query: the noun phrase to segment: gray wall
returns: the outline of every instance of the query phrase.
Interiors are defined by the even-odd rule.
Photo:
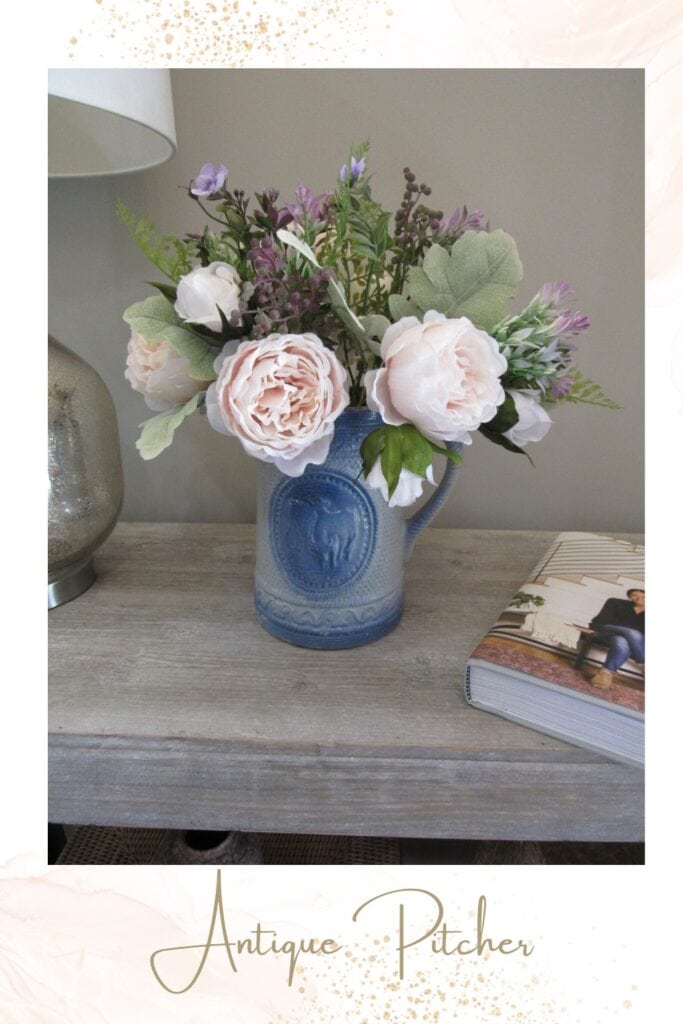
[[[255,464],[234,441],[214,433],[203,418],[194,417],[179,430],[173,447],[153,462],[142,463],[134,447],[139,425],[149,414],[142,398],[122,378],[128,334],[120,315],[126,306],[150,293],[143,282],[156,276],[113,216],[116,198],[149,215],[161,229],[182,233],[204,226],[181,189],[206,161],[227,163],[230,184],[250,191],[275,183],[287,197],[301,179],[317,191],[331,186],[351,142],[371,137],[375,195],[392,209],[401,201],[402,169],[407,163],[433,187],[433,203],[449,210],[465,201],[516,237],[525,272],[517,309],[546,281],[568,279],[577,291],[576,305],[591,316],[593,328],[581,343],[579,365],[624,407],[619,411],[568,405],[552,412],[555,424],[543,442],[529,448],[536,466],[475,436],[458,483],[436,524],[440,526],[638,531],[643,526],[643,74],[640,70],[387,71],[180,70],[172,72],[179,153],[158,170],[107,180],[50,183],[50,331],[90,361],[109,385],[118,411],[127,490],[122,518],[144,520],[251,521],[255,513]]]

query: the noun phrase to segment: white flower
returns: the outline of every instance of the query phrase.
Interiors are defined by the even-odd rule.
[[[234,353],[227,345],[219,358],[221,362],[218,379],[208,390],[206,403],[209,422],[220,432],[237,436],[248,454],[274,465],[288,476],[300,476],[308,464],[321,465],[327,457],[334,431],[334,422],[350,402],[346,387],[347,373],[332,351],[314,334],[302,334],[273,334],[263,339],[242,342]]]
[[[506,396],[499,379],[508,366],[494,339],[476,327],[465,317],[450,319],[434,311],[428,311],[422,323],[415,317],[404,317],[387,329],[381,344],[384,367],[364,374],[368,406],[381,414],[384,422],[396,426],[410,421],[428,438],[437,441],[447,440],[471,443],[469,433],[492,418]]]
[[[226,262],[213,262],[205,267],[198,267],[180,279],[177,287],[176,312],[186,322],[200,324],[213,331],[220,332],[222,325],[217,306],[221,309],[227,320],[233,311],[239,309],[240,287],[241,281],[236,269]]]
[[[188,370],[188,360],[177,353],[167,341],[149,342],[140,334],[133,331],[129,340],[125,376],[134,389],[144,395],[146,403],[153,411],[160,412],[185,403],[197,393],[207,387],[206,383],[190,377]]]
[[[422,494],[424,478],[402,466],[397,486],[390,500],[388,490],[388,485],[381,468],[381,460],[378,458],[365,480],[366,485],[372,488],[379,489],[384,499],[388,501],[389,507],[412,505]],[[435,484],[432,465],[427,468],[427,474],[426,478],[429,483]]]
[[[519,447],[524,447],[527,443],[540,441],[546,434],[552,425],[552,421],[536,394],[514,390],[510,390],[509,394],[513,398],[519,419],[509,430],[505,431],[503,435]]]

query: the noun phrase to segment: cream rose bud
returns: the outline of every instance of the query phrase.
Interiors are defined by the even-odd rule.
[[[132,332],[128,345],[125,376],[134,389],[144,395],[146,403],[153,411],[160,412],[185,403],[197,393],[207,387],[206,382],[199,381],[189,376],[187,359],[179,355],[167,341],[149,343],[140,333]]]
[[[334,422],[350,401],[346,388],[347,372],[331,350],[313,333],[301,334],[273,334],[263,339],[242,342],[233,354],[227,354],[222,362],[217,380],[207,393],[207,415],[214,428],[237,437],[248,454],[274,465],[288,476],[300,476],[308,464],[321,465],[327,457],[334,430]]]
[[[368,406],[381,414],[386,424],[396,425],[410,422],[432,440],[471,443],[470,432],[492,418],[506,396],[499,379],[508,366],[494,339],[476,327],[465,317],[450,319],[432,310],[425,314],[422,324],[416,317],[404,317],[387,329],[381,344],[381,354],[385,365],[380,369],[367,372],[364,377]]]
[[[536,394],[514,390],[510,390],[509,394],[513,398],[519,418],[517,422],[508,430],[503,435],[519,447],[524,447],[527,443],[540,441],[546,434],[552,424],[552,420],[541,404]]]
[[[365,484],[371,488],[379,489],[382,495],[390,507],[412,505],[422,494],[424,478],[403,467],[401,469],[397,486],[391,498],[389,500],[388,485],[381,468],[381,460],[378,459],[365,479]],[[430,483],[435,484],[432,465],[427,468],[426,480]]]
[[[175,308],[179,316],[185,321],[202,325],[213,331],[220,332],[222,325],[218,307],[228,320],[232,312],[239,308],[240,288],[241,282],[237,270],[226,262],[213,262],[205,267],[197,267],[179,280]]]

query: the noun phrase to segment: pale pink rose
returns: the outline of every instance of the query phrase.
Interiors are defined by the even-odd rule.
[[[222,324],[219,308],[229,321],[232,312],[239,309],[241,280],[236,269],[228,263],[216,261],[205,267],[199,266],[178,281],[175,309],[179,316],[186,322],[200,324],[213,331],[221,332]]]
[[[530,442],[540,441],[546,434],[552,424],[551,418],[543,407],[537,394],[519,391],[513,389],[508,392],[513,399],[519,419],[509,430],[505,431],[503,435],[519,447],[523,447]]]
[[[411,422],[427,437],[436,441],[455,441],[471,443],[470,432],[492,418],[506,396],[499,379],[508,366],[494,339],[476,327],[465,317],[450,319],[434,311],[428,311],[422,323],[415,317],[405,317],[388,328],[381,343],[381,354],[385,365],[380,369],[366,372],[367,406],[381,414],[385,423],[393,425]]]
[[[411,505],[421,496],[425,479],[404,467],[401,468],[398,484],[390,500],[388,490],[388,485],[381,468],[381,460],[377,459],[372,469],[365,479],[366,486],[378,489],[390,507]],[[432,465],[427,468],[426,480],[430,483],[435,484]]]
[[[167,341],[149,342],[140,334],[133,331],[129,340],[125,376],[134,389],[144,395],[147,406],[158,413],[185,403],[196,394],[207,386],[207,382],[196,380],[189,375],[187,359],[179,355]]]
[[[234,354],[225,354],[217,380],[207,393],[207,415],[214,428],[237,437],[248,454],[274,465],[288,476],[300,476],[308,464],[321,465],[327,457],[334,430],[334,422],[350,401],[346,387],[347,373],[332,351],[314,334],[273,334],[264,339],[242,342]]]

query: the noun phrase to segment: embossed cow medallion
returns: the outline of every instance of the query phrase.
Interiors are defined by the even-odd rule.
[[[306,591],[330,590],[344,586],[359,576],[366,568],[375,546],[376,530],[376,514],[374,506],[365,489],[348,476],[328,471],[317,471],[302,476],[283,480],[272,495],[270,523],[272,550],[281,569],[293,586]]]

